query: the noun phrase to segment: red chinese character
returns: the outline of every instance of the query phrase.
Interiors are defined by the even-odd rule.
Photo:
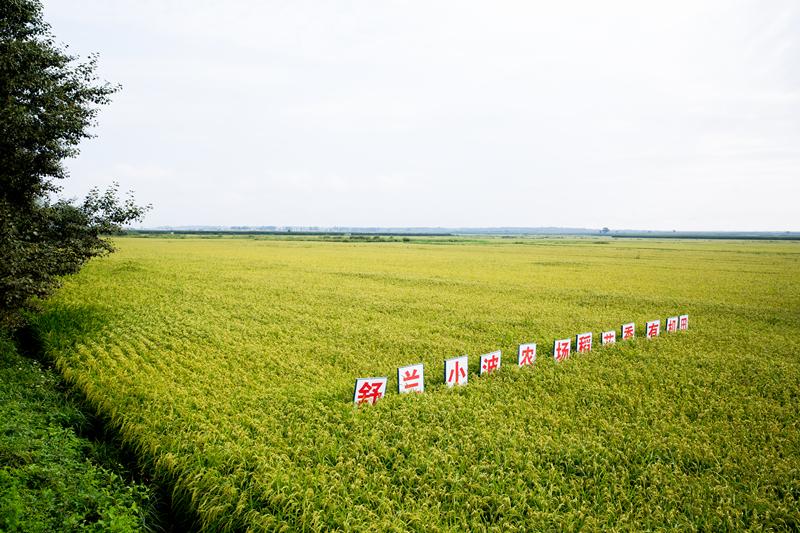
[[[632,325],[625,325],[623,331],[623,339],[632,338],[634,335],[634,326]]]
[[[535,353],[531,346],[528,346],[521,352],[522,358],[519,365],[530,365],[534,364],[533,357]]]
[[[654,322],[647,325],[647,337],[649,338],[653,338],[658,335],[659,325],[657,322]]]
[[[591,335],[578,335],[578,341],[577,352],[587,352],[591,350]]]
[[[615,336],[614,332],[609,332],[611,333],[606,333],[603,338],[603,342],[607,344],[610,343],[614,343],[615,341]]]
[[[680,320],[680,329],[687,329],[688,327],[688,317],[681,317]]]
[[[375,404],[378,399],[382,397],[380,390],[383,382],[377,382],[371,383],[366,381],[358,391],[358,404],[367,403]]]
[[[558,360],[568,358],[570,349],[570,343],[567,341],[562,341],[557,343],[557,346],[555,359]]]
[[[454,376],[456,377],[455,381],[457,384],[459,377],[459,372],[462,377],[466,377],[466,373],[464,368],[459,366],[460,361],[455,361],[455,367],[451,369],[451,371],[447,381],[449,383],[454,381]]]
[[[485,358],[483,364],[483,371],[490,372],[498,368],[499,358],[495,353],[491,358]]]
[[[677,327],[677,319],[668,319],[667,322],[667,331],[676,331]]]
[[[412,372],[406,371],[403,377],[404,388],[407,389],[415,388],[419,386],[419,381],[415,381],[412,383],[409,382],[412,380],[419,380],[420,378],[418,371],[415,367]]]

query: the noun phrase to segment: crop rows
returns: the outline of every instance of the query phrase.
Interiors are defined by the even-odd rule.
[[[774,531],[797,530],[800,465],[798,326],[800,322],[800,247],[794,243],[532,240],[521,246],[495,240],[438,244],[124,239],[117,254],[93,263],[67,284],[36,327],[61,369],[116,426],[145,464],[173,483],[175,500],[193,512],[207,531],[577,531],[581,530]],[[446,387],[442,360],[494,346],[507,353],[533,338],[546,347],[567,331],[602,331],[605,326],[669,315],[677,308],[693,316],[690,333],[619,342],[560,362],[541,357],[533,369],[507,365],[465,387]],[[370,408],[353,408],[353,376],[372,376],[415,360],[433,370],[424,395],[389,395]],[[469,373],[478,373],[477,361],[470,361]],[[390,375],[388,387],[397,390],[396,377]]]

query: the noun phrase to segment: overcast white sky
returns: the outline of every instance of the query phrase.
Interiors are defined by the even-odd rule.
[[[55,36],[75,54],[100,53],[100,77],[124,87],[99,114],[98,137],[81,144],[81,155],[67,164],[72,176],[64,182],[66,196],[82,196],[92,187],[119,181],[123,190],[134,189],[137,202],[154,204],[142,226],[181,225],[427,226],[444,227],[544,226],[681,230],[800,230],[800,2],[792,1],[606,1],[516,2],[426,1],[103,0],[44,0],[45,16]]]

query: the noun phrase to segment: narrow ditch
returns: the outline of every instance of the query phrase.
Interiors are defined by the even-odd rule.
[[[201,531],[197,517],[185,500],[173,500],[174,483],[159,477],[141,461],[131,446],[124,442],[118,430],[114,427],[109,418],[99,413],[79,389],[69,384],[58,371],[53,361],[45,355],[35,330],[28,325],[14,332],[13,337],[20,355],[38,362],[41,366],[58,375],[57,393],[63,397],[64,402],[70,402],[82,415],[78,423],[67,426],[73,429],[77,437],[87,442],[83,452],[86,458],[103,467],[126,481],[146,486],[150,489],[151,500],[146,511],[147,519],[145,525],[146,530],[162,533],[193,533]]]

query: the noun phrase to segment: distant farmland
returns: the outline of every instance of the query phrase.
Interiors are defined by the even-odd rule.
[[[174,484],[176,500],[194,511],[207,531],[796,531],[800,525],[800,246],[798,242],[562,239],[397,239],[393,242],[175,238],[119,239],[120,252],[89,264],[49,305],[37,328],[63,372],[112,421],[143,462]],[[388,376],[388,394],[374,406],[352,406],[355,378]],[[425,363],[426,393],[419,395],[397,395],[397,366]],[[555,363],[552,341],[594,331],[593,351]],[[644,322],[689,313],[690,330],[644,340]],[[444,360],[469,353],[469,384],[449,390],[444,383]],[[636,339],[601,348],[598,334],[631,321],[637,324]],[[502,349],[502,369],[488,376],[478,376],[478,355]],[[516,368],[516,346],[530,341],[539,344],[534,367]]]

